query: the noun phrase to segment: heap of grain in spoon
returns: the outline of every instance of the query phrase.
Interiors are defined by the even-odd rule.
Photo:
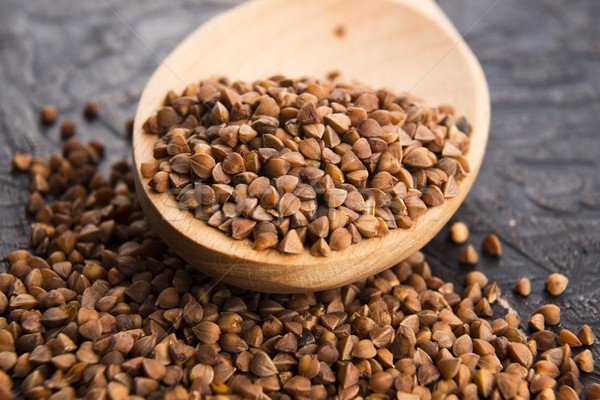
[[[428,107],[420,100],[408,94],[398,95],[387,89],[374,90],[360,84],[350,84],[333,75],[324,81],[308,78],[297,80],[277,76],[252,83],[208,80],[187,87],[181,96],[169,91],[163,107],[145,121],[143,128],[147,133],[158,135],[152,159],[141,164],[141,172],[155,192],[172,194],[181,208],[189,210],[198,218],[238,240],[252,238],[256,249],[277,248],[284,253],[301,253],[307,245],[313,255],[326,256],[333,250],[341,250],[366,238],[380,237],[397,228],[407,229],[430,207],[438,206],[459,193],[458,181],[469,172],[469,164],[464,155],[468,150],[471,127],[464,118],[456,118],[452,106]]]

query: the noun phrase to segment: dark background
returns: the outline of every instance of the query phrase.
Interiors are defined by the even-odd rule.
[[[600,335],[600,25],[600,0],[439,0],[442,6],[482,63],[491,89],[492,121],[486,156],[475,186],[454,218],[468,223],[472,233],[469,242],[478,247],[486,233],[495,232],[502,241],[504,253],[500,259],[482,256],[477,268],[498,282],[506,299],[525,321],[538,306],[549,301],[562,307],[562,326],[575,331],[585,322]],[[78,122],[78,137],[99,138],[107,144],[107,160],[129,159],[130,145],[123,126],[128,118],[134,115],[137,100],[150,74],[171,49],[199,24],[242,1],[130,0],[115,1],[43,0],[1,0],[0,5],[0,131],[0,260],[15,249],[27,247],[29,226],[23,207],[28,195],[26,178],[10,173],[10,158],[18,149],[45,157],[61,148],[57,126],[41,128],[37,115],[43,105],[54,102],[60,110],[60,119],[71,118]],[[425,249],[434,273],[462,287],[463,277],[469,270],[455,261],[464,247],[448,242],[446,228]],[[571,279],[565,293],[556,299],[543,290],[547,274],[560,271]],[[80,108],[89,97],[99,101],[102,116],[96,122],[84,122]],[[527,298],[518,297],[509,289],[523,275],[532,279],[532,294]],[[584,382],[600,381],[600,345],[593,346],[597,372],[584,378]]]

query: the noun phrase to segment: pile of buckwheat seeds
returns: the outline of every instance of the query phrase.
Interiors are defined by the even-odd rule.
[[[31,249],[15,251],[7,256],[9,271],[0,275],[0,399],[13,399],[17,390],[27,399],[243,399],[396,399],[400,400],[461,399],[576,399],[584,393],[579,377],[595,368],[589,347],[595,338],[587,324],[576,333],[555,329],[560,323],[560,309],[552,304],[542,305],[529,320],[529,332],[523,331],[520,318],[516,314],[495,315],[491,307],[502,295],[499,287],[479,271],[469,273],[462,291],[434,276],[422,253],[418,253],[380,274],[341,288],[315,293],[276,295],[242,290],[216,282],[185,263],[161,241],[145,219],[135,195],[132,172],[125,162],[114,164],[107,180],[95,169],[104,151],[100,142],[81,143],[75,136],[64,143],[63,153],[46,160],[18,152],[12,161],[15,169],[29,174],[31,194],[25,208],[34,220],[31,226]],[[554,294],[567,283],[555,275],[546,284]],[[587,399],[600,399],[600,384],[590,384],[586,390]]]
[[[313,255],[326,256],[333,250],[341,250],[365,238],[380,237],[397,228],[407,229],[430,207],[438,206],[459,193],[458,181],[469,172],[469,164],[465,156],[470,144],[471,127],[465,119],[455,117],[452,106],[429,107],[413,96],[346,82],[334,74],[322,81],[311,78],[295,80],[280,76],[250,83],[225,79],[204,81],[187,87],[181,95],[171,91],[162,107],[143,124],[144,132],[157,135],[152,159],[141,164],[141,173],[157,193],[169,192],[175,196],[178,206],[237,240],[252,238],[255,249],[277,248],[284,253],[299,254],[308,246]]]

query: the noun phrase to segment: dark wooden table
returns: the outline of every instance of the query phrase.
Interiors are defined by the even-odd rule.
[[[500,259],[483,256],[477,268],[499,283],[504,296],[526,321],[537,306],[549,301],[563,308],[563,326],[575,330],[586,322],[600,335],[600,23],[600,2],[596,0],[440,0],[441,4],[481,61],[489,81],[493,107],[490,138],[483,167],[474,188],[454,219],[466,222],[472,230],[470,242],[478,246],[485,234],[493,231],[502,239],[504,253]],[[155,0],[89,1],[73,0],[2,0],[0,16],[0,243],[0,259],[13,250],[28,246],[28,223],[23,207],[28,194],[25,178],[11,173],[9,163],[14,151],[21,150],[44,156],[61,148],[57,125],[43,129],[38,122],[38,111],[46,102],[58,105],[61,117],[77,120],[81,138],[101,138],[107,145],[107,161],[129,158],[130,146],[123,127],[126,120],[134,114],[138,97],[148,77],[173,46],[205,20],[241,2],[237,0]],[[445,229],[425,249],[435,274],[461,285],[469,269],[458,265],[456,261],[463,247],[448,242]],[[555,299],[543,291],[545,276],[554,271],[567,275],[570,280],[567,292]],[[81,116],[81,104],[90,97],[99,100],[102,118],[88,124]],[[532,295],[521,299],[509,289],[523,275],[532,279]],[[584,378],[584,382],[600,381],[600,345],[593,346],[597,372]]]

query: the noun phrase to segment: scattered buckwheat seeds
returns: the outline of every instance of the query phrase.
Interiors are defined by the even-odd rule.
[[[466,224],[462,222],[456,222],[451,225],[450,230],[450,237],[453,242],[459,244],[465,243],[469,236],[469,230]]]
[[[568,278],[560,273],[554,273],[549,275],[545,282],[546,289],[550,294],[554,296],[558,296],[563,293],[566,288],[568,284]]]
[[[590,327],[586,324],[583,324],[577,333],[577,336],[583,345],[592,345],[595,341],[593,332]]]
[[[582,344],[578,337],[573,333],[566,329],[562,329],[557,337],[557,341],[560,345],[567,344],[572,348],[581,346]]]
[[[15,153],[11,162],[12,168],[18,171],[29,171],[31,164],[33,160],[33,156],[29,154],[21,152]]]
[[[76,124],[74,121],[70,120],[66,120],[61,124],[60,129],[60,134],[62,139],[64,140],[68,139],[74,135],[76,130]]]
[[[127,137],[131,137],[133,135],[134,125],[134,118],[130,118],[126,121],[125,126],[125,132],[127,136]]]
[[[600,399],[600,383],[592,383],[587,387],[586,391],[586,395],[588,399],[589,400],[595,400]]]
[[[54,124],[58,116],[58,110],[56,106],[52,104],[47,104],[49,105],[44,106],[41,111],[40,114],[40,118],[41,122],[45,125],[50,125]]]
[[[360,84],[350,84],[338,78],[322,81],[309,78],[294,80],[281,76],[276,77],[252,83],[206,80],[186,88],[181,95],[169,91],[164,106],[142,124],[146,133],[158,135],[152,158],[141,165],[141,172],[155,191],[173,193],[178,204],[211,226],[238,240],[252,239],[256,250],[275,248],[284,253],[295,254],[309,250],[314,255],[325,256],[365,239],[384,236],[392,229],[407,229],[430,207],[437,207],[458,194],[460,181],[470,170],[465,154],[469,147],[471,126],[462,118],[456,118],[452,106],[428,107],[419,100],[407,94],[398,95],[386,89],[374,90]]]
[[[523,277],[517,282],[513,288],[513,292],[514,291],[522,296],[527,296],[530,294],[531,290],[531,283],[529,279],[525,277]]]
[[[469,244],[462,253],[459,258],[459,262],[465,264],[470,264],[472,265],[477,264],[478,260],[479,260],[479,256],[477,252],[474,247],[470,244]]]
[[[545,320],[544,315],[543,315],[539,313],[534,313],[529,320],[529,327],[537,331],[543,331],[545,327]]]
[[[499,238],[495,234],[491,233],[483,240],[482,245],[482,250],[489,255],[500,256],[502,252],[501,245]]]
[[[553,326],[553,325],[557,325],[560,321],[560,308],[553,304],[546,304],[538,308],[535,313],[543,315],[544,317],[545,324]]]
[[[579,396],[575,390],[569,386],[565,385],[561,385],[558,387],[558,391],[555,397],[558,400],[575,400],[579,399]]]
[[[573,357],[573,359],[580,370],[588,373],[593,372],[594,368],[594,362],[592,354],[589,349],[585,349],[580,353]]]
[[[84,105],[83,110],[84,117],[91,120],[97,118],[99,111],[98,103],[94,100],[87,100]]]

